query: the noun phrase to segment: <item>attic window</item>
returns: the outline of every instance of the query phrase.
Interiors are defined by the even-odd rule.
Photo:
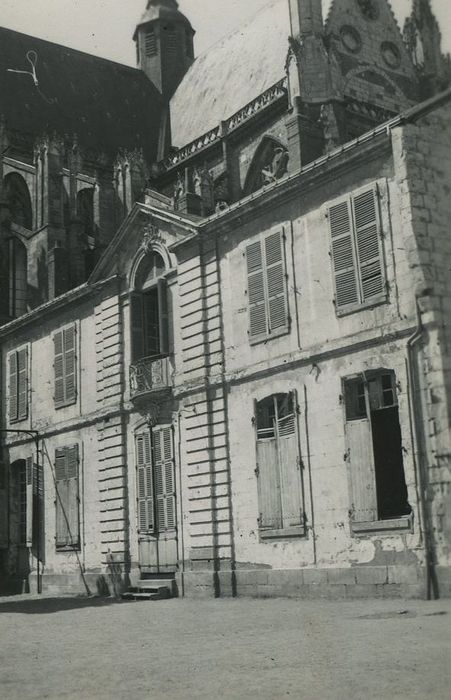
[[[177,35],[176,30],[174,25],[170,24],[164,27],[166,35],[167,41],[167,47],[168,53],[176,53],[177,49]]]
[[[156,35],[154,31],[155,30],[151,30],[146,33],[145,38],[145,50],[146,56],[154,56],[158,54],[157,46],[157,42]]]

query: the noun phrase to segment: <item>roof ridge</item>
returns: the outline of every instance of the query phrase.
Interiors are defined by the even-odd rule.
[[[47,45],[57,47],[61,49],[70,51],[74,53],[111,64],[118,67],[138,73],[142,73],[139,68],[124,64],[114,60],[72,47],[64,44],[60,44],[54,41],[22,32],[8,27],[0,26],[0,32],[4,31],[30,39],[32,41],[37,41]]]

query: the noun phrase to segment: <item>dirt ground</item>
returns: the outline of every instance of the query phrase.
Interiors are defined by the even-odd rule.
[[[305,700],[451,700],[451,601],[422,602],[382,601],[332,602],[293,600],[218,600],[198,601],[178,600],[126,603],[109,600],[0,598],[0,697],[10,700],[48,699],[107,700],[165,700],[242,699],[274,700],[289,697]]]

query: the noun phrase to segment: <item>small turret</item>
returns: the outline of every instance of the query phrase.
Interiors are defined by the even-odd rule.
[[[441,34],[438,22],[432,10],[429,0],[413,0],[412,14],[406,19],[404,27],[404,39],[414,64],[423,83],[423,97],[427,97],[446,87],[451,80],[449,58],[444,56],[441,49]]]
[[[134,36],[137,49],[137,64],[160,91],[166,103],[168,103],[186,72],[194,60],[194,51],[193,38],[195,33],[189,21],[178,9],[178,4],[176,0],[148,0],[146,9],[136,29]]]

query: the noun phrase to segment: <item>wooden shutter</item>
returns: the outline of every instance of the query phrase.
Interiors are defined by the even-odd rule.
[[[18,420],[18,389],[17,356],[17,352],[15,351],[9,355],[9,417],[10,421]]]
[[[58,449],[55,453],[55,469],[56,491],[56,547],[65,547],[68,543],[68,527],[66,514],[68,510],[68,495],[66,469],[66,453],[65,449]]]
[[[55,473],[57,494],[56,503],[56,547],[70,547],[75,548],[79,546],[80,540],[79,509],[79,458],[78,445],[55,450]]]
[[[248,286],[249,320],[249,334],[252,339],[266,334],[268,330],[267,313],[266,308],[264,270],[261,241],[258,241],[251,244],[246,247]]]
[[[383,277],[383,270],[380,239],[380,228],[378,210],[377,191],[370,189],[352,198],[355,229],[356,247],[359,266],[360,285],[362,302],[379,297],[385,296],[385,281]]]
[[[257,479],[259,510],[259,528],[263,530],[266,529],[280,529],[282,526],[282,510],[278,461],[277,440],[275,426],[273,431],[266,429],[262,431],[263,437],[259,436],[258,425],[257,423],[257,442],[256,446],[257,458],[256,473]],[[255,418],[258,418],[257,401],[254,405]]]
[[[18,398],[17,400],[18,404],[17,411],[19,420],[23,420],[27,418],[28,414],[28,352],[27,348],[23,348],[17,352],[17,372]]]
[[[63,350],[64,344],[63,335],[63,331],[59,331],[54,334],[54,399],[56,406],[64,404],[64,354]]]
[[[64,384],[65,404],[76,401],[76,332],[75,325],[72,325],[65,329],[63,333],[64,367]]]
[[[299,451],[299,442],[297,416],[297,397],[296,392],[292,392],[290,401],[293,412],[286,416],[277,418],[278,460],[279,464],[283,528],[303,525],[302,494],[301,465]]]
[[[331,250],[335,284],[335,301],[337,310],[351,306],[359,302],[357,278],[357,271],[353,238],[352,221],[348,199],[329,208],[329,221],[331,237]]]
[[[169,325],[168,302],[168,289],[166,280],[163,279],[158,281],[158,306],[159,328],[159,334],[160,354],[165,355],[169,354]]]
[[[367,522],[377,520],[377,500],[371,424],[369,416],[369,407],[366,387],[365,396],[366,409],[362,407],[359,411],[353,409],[355,402],[351,396],[355,382],[351,380],[345,383],[346,402],[347,406],[346,436],[350,474],[352,519],[356,522]]]
[[[144,344],[144,324],[143,301],[143,296],[137,293],[133,293],[130,298],[131,332],[132,358],[134,362],[145,357]]]
[[[148,429],[142,433],[136,435],[136,452],[137,474],[137,494],[138,516],[138,529],[141,534],[150,533],[154,531],[154,509],[152,459],[150,430]]]
[[[34,471],[33,458],[29,456],[26,460],[26,547],[32,547],[33,543],[33,527],[34,507],[33,509],[34,501]]]
[[[286,327],[288,323],[287,312],[287,305],[286,282],[283,243],[283,238],[282,233],[278,232],[265,237],[265,248],[266,278],[267,287],[268,305],[269,332],[271,333]]]
[[[8,501],[7,478],[6,480],[7,472],[7,466],[4,462],[0,461],[0,548],[3,549],[8,547]]]
[[[159,532],[174,530],[176,526],[175,482],[174,473],[173,442],[172,429],[169,425],[168,427],[156,428],[153,431],[153,447],[155,474],[155,486],[158,526]]]

